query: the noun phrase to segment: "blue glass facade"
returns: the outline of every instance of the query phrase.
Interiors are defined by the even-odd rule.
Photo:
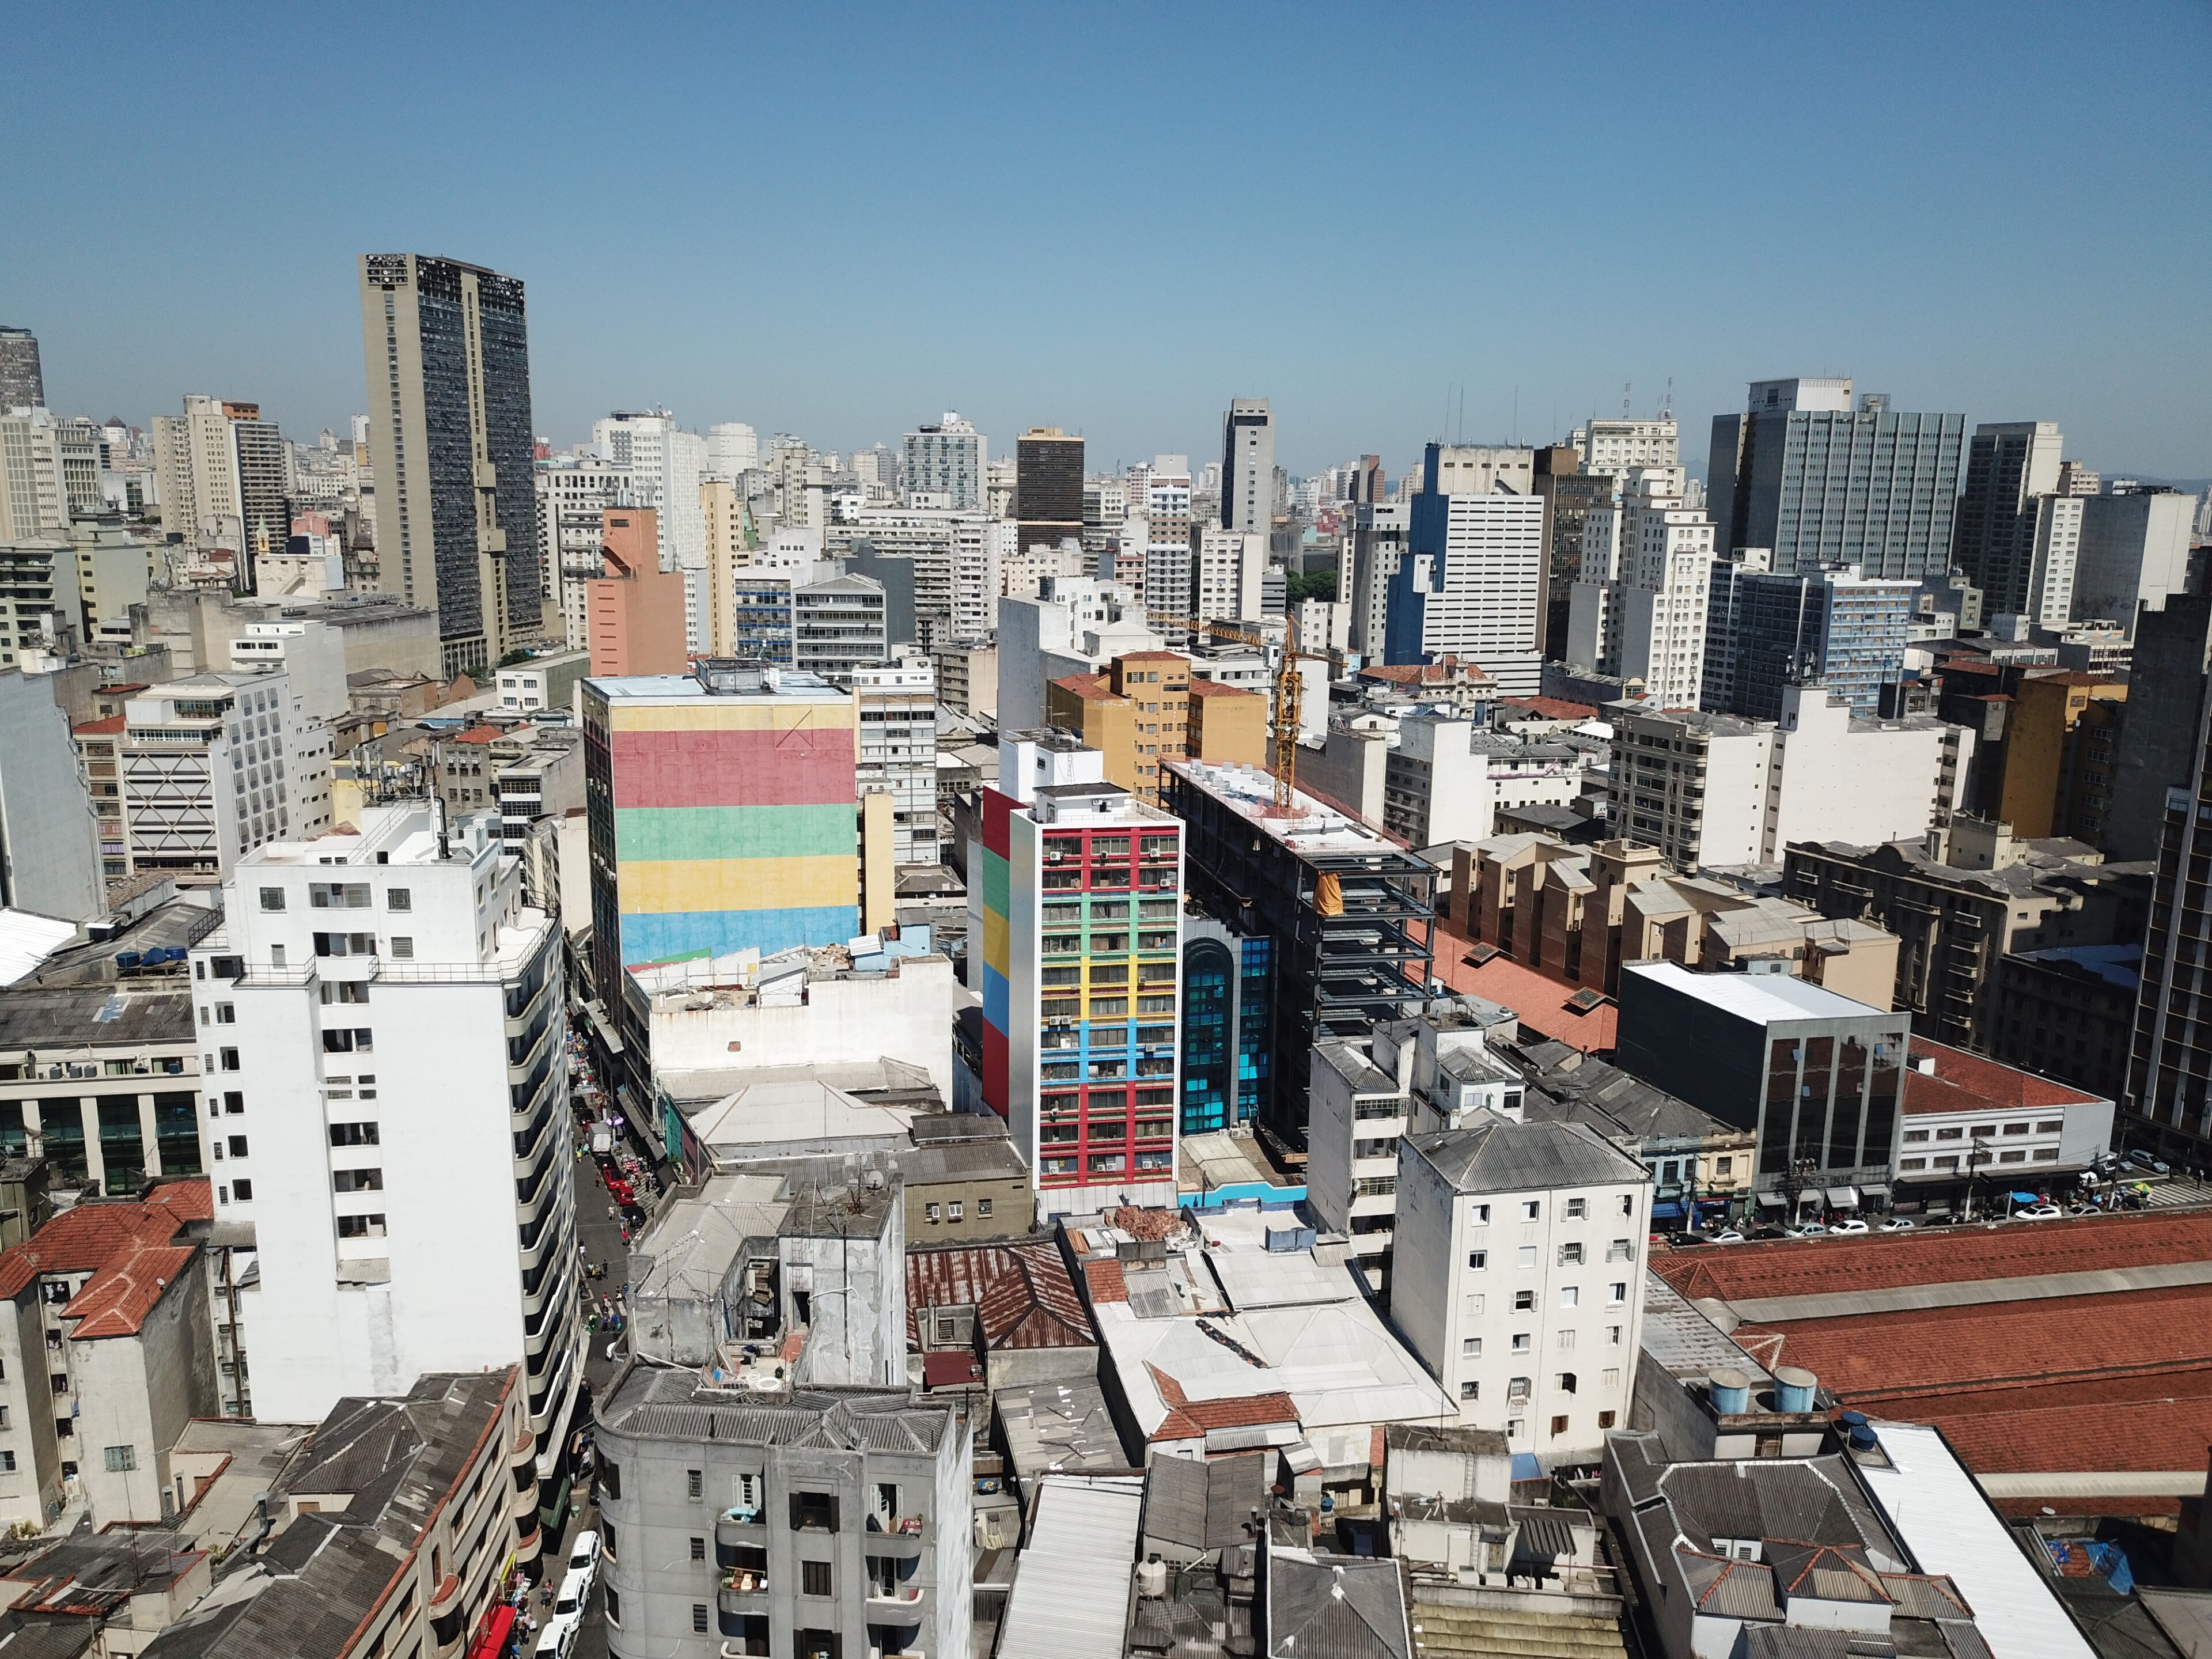
[[[1206,936],[1193,939],[1185,947],[1181,1041],[1182,1062],[1182,1133],[1193,1134],[1250,1123],[1261,1114],[1271,1082],[1272,974],[1273,941],[1263,935],[1223,939]]]

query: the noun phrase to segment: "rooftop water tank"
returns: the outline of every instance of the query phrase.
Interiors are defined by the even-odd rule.
[[[1777,1409],[1782,1413],[1799,1413],[1812,1411],[1817,1387],[1817,1379],[1812,1371],[1792,1366],[1779,1366],[1775,1369]]]
[[[1739,1368],[1722,1367],[1711,1370],[1708,1376],[1709,1396],[1715,1410],[1723,1414],[1739,1414],[1749,1410],[1750,1380]]]
[[[1139,1596],[1148,1599],[1159,1599],[1165,1595],[1168,1570],[1164,1561],[1155,1553],[1139,1565],[1137,1571]]]

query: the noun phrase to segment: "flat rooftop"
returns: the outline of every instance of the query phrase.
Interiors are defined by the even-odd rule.
[[[1374,854],[1414,862],[1403,848],[1305,791],[1292,788],[1289,816],[1273,817],[1274,780],[1269,774],[1249,766],[1196,761],[1164,761],[1163,770],[1176,773],[1251,822],[1257,830],[1299,854],[1346,853]]]
[[[1694,973],[1672,962],[1629,964],[1622,969],[1623,976],[1633,975],[1660,984],[1713,1006],[1761,1024],[1813,1018],[1849,1018],[1882,1015],[1886,1012],[1784,974]]]

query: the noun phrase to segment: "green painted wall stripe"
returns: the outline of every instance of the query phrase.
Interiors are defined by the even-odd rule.
[[[670,860],[802,856],[857,852],[856,805],[842,803],[829,805],[620,808],[616,812],[617,854],[623,860]]]
[[[987,851],[982,854],[982,893],[985,910],[1004,916],[1010,915],[1011,904],[1010,866],[1007,859]]]

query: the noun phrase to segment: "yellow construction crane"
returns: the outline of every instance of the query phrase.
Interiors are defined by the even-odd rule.
[[[1324,662],[1340,671],[1349,666],[1345,654],[1333,649],[1310,650],[1298,644],[1296,618],[1286,616],[1282,653],[1273,684],[1270,724],[1274,750],[1273,782],[1273,813],[1279,817],[1289,815],[1295,783],[1297,740],[1301,724],[1303,679],[1295,664],[1303,659]],[[1274,648],[1273,640],[1224,621],[1187,617],[1160,617],[1149,619],[1152,624],[1238,642],[1265,651]]]

